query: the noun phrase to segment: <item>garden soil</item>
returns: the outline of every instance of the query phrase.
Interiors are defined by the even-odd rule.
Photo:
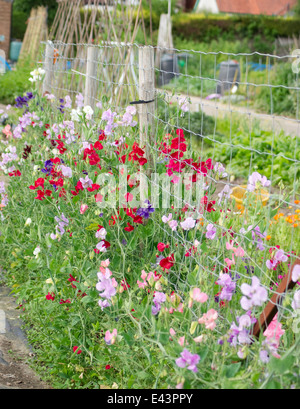
[[[48,385],[41,380],[30,367],[30,363],[34,356],[27,342],[26,336],[21,328],[23,323],[20,318],[21,310],[18,309],[14,299],[10,294],[10,290],[6,287],[0,285],[0,389],[51,389]]]

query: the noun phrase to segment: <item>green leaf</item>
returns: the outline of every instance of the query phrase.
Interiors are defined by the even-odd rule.
[[[241,365],[240,361],[239,363],[235,363],[230,365],[225,366],[223,369],[223,375],[227,377],[225,378],[232,378],[236,375],[239,370],[241,366]]]
[[[269,362],[270,369],[279,374],[283,374],[293,366],[294,358],[292,355],[282,359],[280,359],[273,357],[270,359],[270,364]]]

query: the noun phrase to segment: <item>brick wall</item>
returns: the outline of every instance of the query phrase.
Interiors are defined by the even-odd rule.
[[[12,3],[11,1],[4,0],[0,0],[0,48],[4,50],[6,54],[6,58],[8,59],[9,57],[10,43],[11,23]],[[1,41],[2,40],[2,36],[4,36],[4,42]]]

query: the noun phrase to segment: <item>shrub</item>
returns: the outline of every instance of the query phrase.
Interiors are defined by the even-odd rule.
[[[9,71],[5,74],[0,77],[0,102],[4,104],[13,104],[15,99],[19,95],[21,95],[29,89],[31,85],[28,80],[29,74],[33,67],[28,66],[20,67],[15,71]]]

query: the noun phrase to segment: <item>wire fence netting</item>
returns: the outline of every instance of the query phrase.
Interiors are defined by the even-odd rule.
[[[73,107],[79,94],[93,110],[93,123],[101,129],[108,125],[103,114],[109,110],[117,123],[129,106],[138,119],[142,115],[147,118],[147,127],[142,130],[138,123],[134,141],[147,152],[148,166],[143,174],[146,198],[154,209],[162,208],[159,218],[154,211],[151,219],[159,242],[166,243],[170,249],[168,273],[168,280],[175,294],[182,300],[197,286],[205,288],[210,300],[210,305],[218,314],[220,323],[215,330],[220,337],[219,344],[225,341],[226,327],[233,336],[232,322],[238,323],[243,310],[251,310],[257,319],[275,295],[285,295],[288,291],[278,292],[281,283],[286,277],[291,278],[291,268],[299,259],[300,192],[299,187],[300,163],[299,79],[297,70],[292,68],[297,57],[290,55],[280,56],[258,53],[228,53],[142,47],[136,44],[105,42],[99,45],[52,42],[54,62],[46,67],[47,95],[50,100],[53,95],[61,109],[66,110],[66,95],[71,98]],[[277,309],[277,322],[291,318],[294,312],[283,296],[275,302]],[[154,56],[146,68],[141,60],[140,48],[149,48]],[[152,343],[151,336],[142,330],[143,323],[139,322],[140,336]],[[230,303],[233,293],[244,300],[244,308],[237,302]],[[105,131],[109,144],[115,144],[114,132]],[[250,342],[238,336],[234,343],[241,347]],[[164,257],[160,255],[151,267],[158,268]],[[279,238],[285,245],[278,248],[273,243]],[[76,109],[70,109],[71,118],[76,118]],[[255,302],[255,295],[260,292],[262,300]],[[197,308],[191,321],[198,321]],[[144,320],[151,326],[151,318],[144,316]],[[180,301],[173,310],[180,312]],[[88,59],[88,49],[95,49],[89,54],[93,59]],[[251,349],[248,357],[249,363],[252,356]],[[245,290],[245,284],[253,286]]]

